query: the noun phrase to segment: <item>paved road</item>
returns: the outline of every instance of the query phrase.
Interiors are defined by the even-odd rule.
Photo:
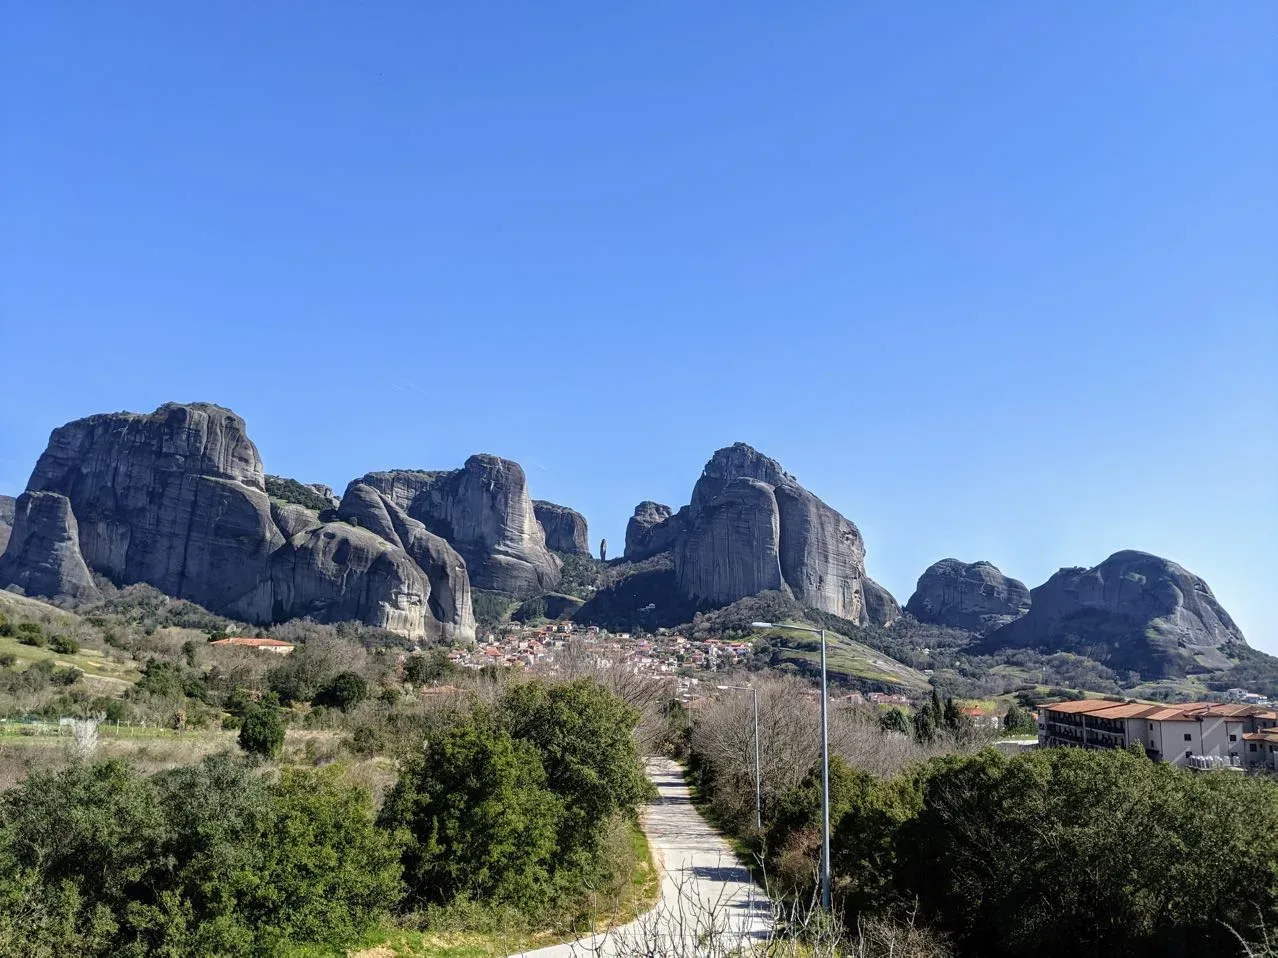
[[[662,874],[659,905],[638,920],[607,933],[524,953],[524,958],[622,958],[626,956],[659,955],[667,956],[726,955],[745,948],[749,940],[765,939],[771,922],[770,904],[723,839],[716,834],[694,808],[680,767],[668,759],[653,759],[647,770],[660,796],[642,810],[642,824]]]

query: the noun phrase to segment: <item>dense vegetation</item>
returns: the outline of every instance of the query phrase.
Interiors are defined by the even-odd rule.
[[[990,749],[973,753],[947,725],[945,703],[937,701],[918,711],[912,723],[889,712],[873,725],[841,711],[833,714],[831,783],[835,909],[849,930],[879,921],[927,925],[935,941],[949,941],[959,955],[1004,958],[1068,956],[1233,956],[1243,953],[1231,928],[1254,941],[1278,925],[1278,782],[1222,773],[1197,774],[1148,760],[1142,752],[1052,749],[1009,757]],[[768,714],[788,697],[765,686],[760,692],[763,751],[764,833],[753,831],[753,771],[739,755],[748,753],[750,723],[740,704],[727,700],[702,713],[683,734],[703,794],[726,826],[752,843],[775,893],[811,901],[819,857],[820,788],[816,759],[790,716]],[[920,734],[918,715],[939,710],[943,719],[930,735]]]
[[[379,812],[369,791],[352,783],[339,763],[317,769],[271,764],[285,738],[278,705],[271,701],[227,703],[244,711],[239,740],[246,759],[224,754],[147,776],[119,761],[73,762],[56,771],[35,772],[0,796],[0,955],[267,955],[298,942],[346,945],[388,913],[414,925],[451,920],[477,907],[506,910],[532,925],[572,921],[587,909],[587,898],[627,886],[637,863],[630,838],[638,803],[648,794],[633,733],[639,712],[592,680],[558,683],[524,682],[506,687],[490,705],[465,694],[411,723],[406,737],[416,742]],[[323,687],[330,691],[359,687],[345,671]]]
[[[270,475],[265,475],[266,492],[273,498],[304,507],[315,512],[319,512],[330,509],[332,505],[330,501],[314,489],[294,479]]]
[[[397,836],[375,827],[368,795],[343,782],[335,770],[285,769],[274,782],[242,761],[222,756],[145,779],[118,761],[72,766],[54,774],[38,773],[0,796],[0,955],[263,955],[293,941],[343,942],[365,927],[401,894]]]

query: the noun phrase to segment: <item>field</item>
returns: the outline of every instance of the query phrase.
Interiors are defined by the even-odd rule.
[[[899,687],[904,691],[916,693],[927,690],[929,683],[923,674],[869,647],[833,632],[827,632],[827,669],[834,682],[854,680]],[[805,675],[817,674],[820,661],[820,639],[810,633],[778,625],[757,637],[773,645],[773,666],[793,665]]]

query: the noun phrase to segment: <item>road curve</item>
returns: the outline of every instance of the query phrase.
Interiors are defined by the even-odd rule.
[[[614,930],[565,943],[520,953],[521,958],[622,958],[633,955],[661,955],[676,956],[712,953],[720,956],[748,950],[748,942],[766,939],[771,923],[771,905],[727,844],[696,811],[679,765],[667,759],[650,759],[646,771],[658,789],[658,797],[641,810],[641,823],[661,873],[661,894],[658,904],[641,918]]]

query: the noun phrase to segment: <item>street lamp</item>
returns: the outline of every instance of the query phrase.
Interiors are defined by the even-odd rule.
[[[720,690],[748,691],[752,694],[753,708],[754,750],[755,756],[756,828],[761,834],[762,830],[761,805],[761,776],[759,718],[757,692],[752,686],[740,686],[720,685],[715,687]]]
[[[828,912],[832,911],[831,887],[829,780],[828,701],[827,656],[825,630],[793,625],[781,625],[777,627],[820,635],[820,663],[821,669],[820,710],[822,786],[822,832],[821,887],[822,907]],[[773,622],[751,622],[753,628],[773,628]]]

